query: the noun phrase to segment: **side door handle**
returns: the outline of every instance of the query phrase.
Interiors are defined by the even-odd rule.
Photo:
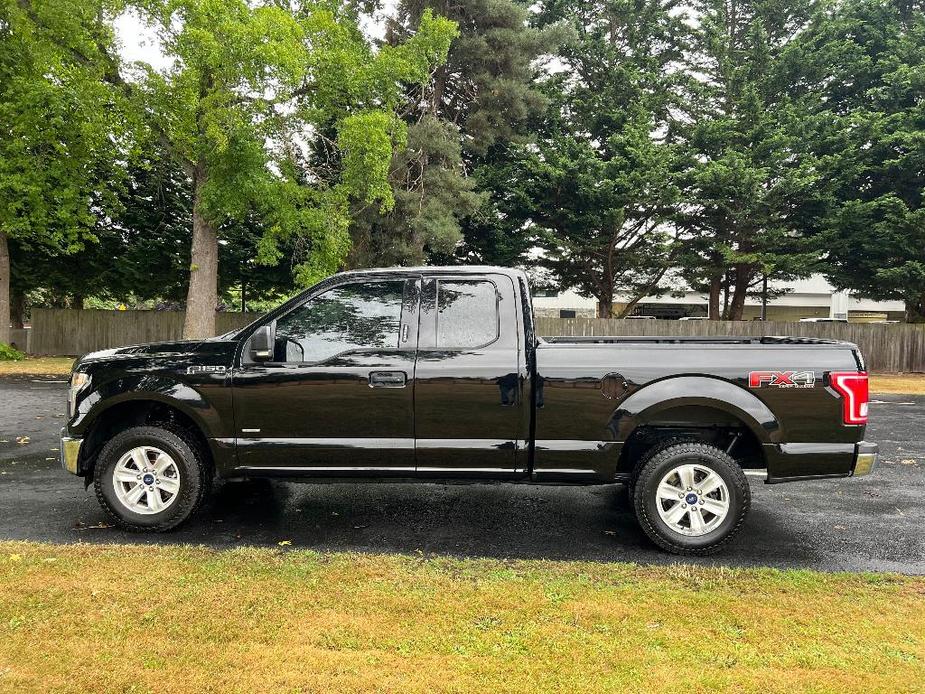
[[[368,382],[370,387],[377,388],[405,388],[407,379],[405,372],[401,371],[374,371],[370,372]]]

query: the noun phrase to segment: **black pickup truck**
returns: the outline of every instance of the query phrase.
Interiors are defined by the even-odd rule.
[[[856,346],[844,342],[784,337],[651,338],[641,337],[538,338],[526,276],[521,271],[493,267],[423,267],[344,272],[319,283],[242,330],[202,341],[174,342],[119,348],[86,355],[75,364],[61,449],[63,467],[93,483],[100,503],[119,524],[133,530],[165,531],[185,521],[203,501],[215,478],[294,477],[325,479],[500,481],[536,484],[625,484],[642,529],[660,547],[681,554],[704,554],[727,542],[743,524],[751,501],[745,470],[764,476],[768,483],[869,474],[878,461],[878,446],[864,441],[868,396],[866,368]]]

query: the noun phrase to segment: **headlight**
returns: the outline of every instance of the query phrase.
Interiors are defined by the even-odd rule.
[[[71,377],[68,404],[68,416],[69,420],[74,414],[76,409],[76,400],[78,393],[90,382],[90,377],[87,373],[79,372],[74,372]]]

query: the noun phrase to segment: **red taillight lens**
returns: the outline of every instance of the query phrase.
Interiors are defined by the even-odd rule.
[[[831,387],[842,396],[843,412],[843,423],[851,425],[867,424],[868,419],[868,402],[869,398],[868,377],[867,373],[861,372],[831,372],[829,376]]]

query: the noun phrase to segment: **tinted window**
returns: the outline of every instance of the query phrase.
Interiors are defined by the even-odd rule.
[[[274,360],[292,362],[320,362],[347,351],[368,348],[394,349],[398,347],[401,318],[404,280],[347,284],[334,288],[312,299],[277,321]]]
[[[498,338],[498,310],[495,286],[489,281],[439,281],[438,286],[436,344],[437,348],[471,348],[485,346]]]

